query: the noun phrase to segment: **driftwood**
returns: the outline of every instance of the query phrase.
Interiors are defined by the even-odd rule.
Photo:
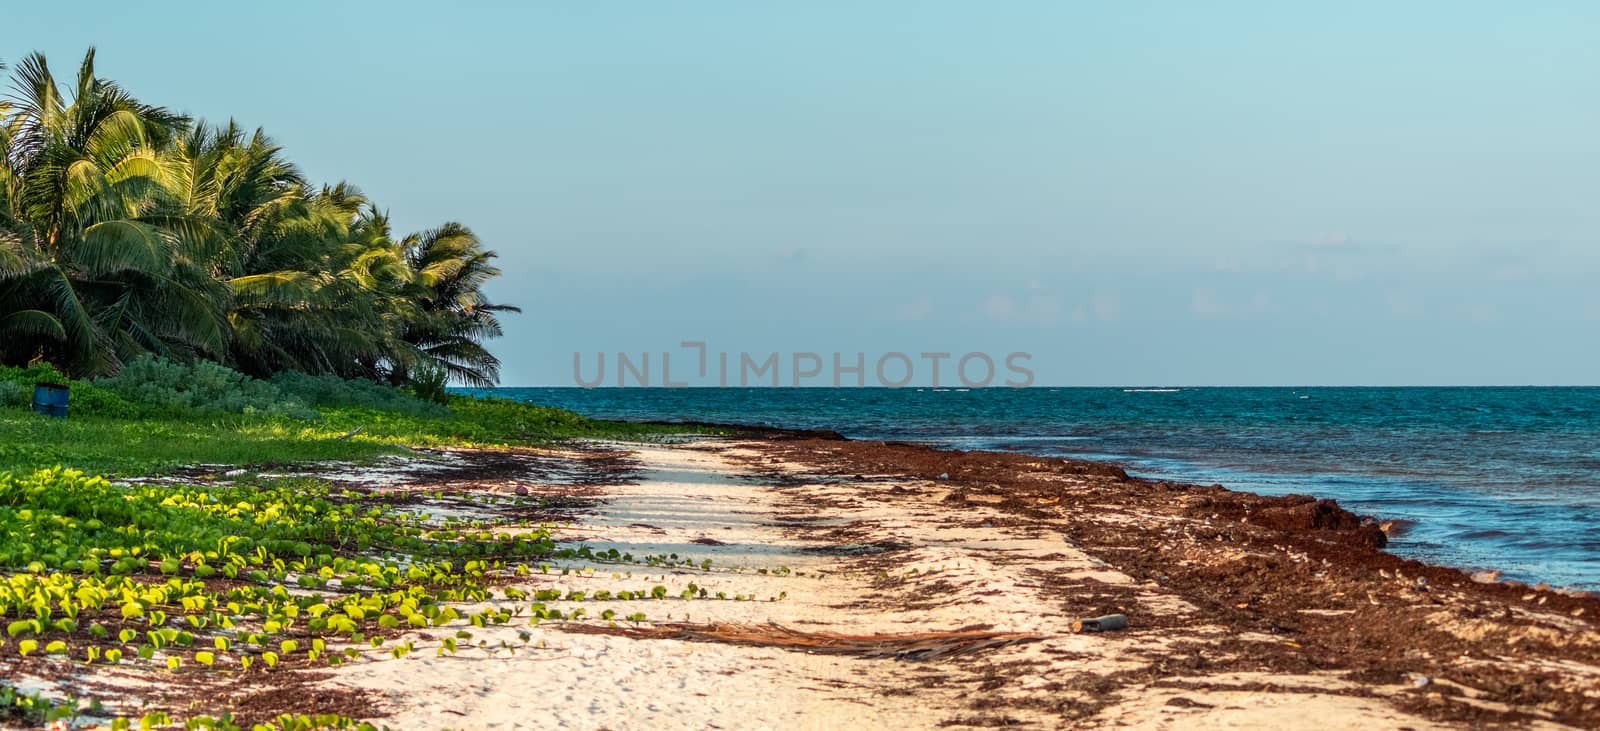
[[[569,632],[610,635],[638,639],[668,639],[766,647],[820,654],[834,654],[921,661],[942,659],[984,650],[1045,639],[1044,635],[962,629],[952,631],[892,634],[855,635],[824,632],[804,632],[776,624],[684,623],[660,623],[649,626],[599,625],[580,623],[566,623],[562,628]]]

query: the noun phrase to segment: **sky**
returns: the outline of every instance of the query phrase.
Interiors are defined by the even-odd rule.
[[[1600,45],[1600,6],[1592,3],[1348,2],[1317,8],[1301,3],[832,2],[519,2],[29,3],[0,12],[0,63],[40,50],[66,78],[90,44],[98,48],[98,69],[152,104],[266,130],[315,181],[350,180],[387,209],[400,232],[461,220],[502,256],[492,298],[521,306],[496,342],[504,385],[573,385],[575,351],[591,377],[595,353],[694,357],[679,344],[698,340],[713,354],[865,353],[869,365],[884,352],[1028,353],[1036,385],[1587,385],[1600,376]]]

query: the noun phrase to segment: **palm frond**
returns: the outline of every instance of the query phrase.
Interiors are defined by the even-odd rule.
[[[58,340],[65,340],[68,336],[59,319],[50,313],[34,309],[14,311],[0,318],[0,336],[8,337],[33,335],[46,337]]]
[[[171,253],[161,231],[151,224],[125,219],[121,219],[90,225],[68,251],[63,252],[71,263],[90,273],[101,274],[132,270],[147,273],[159,272],[170,267],[172,260]]]

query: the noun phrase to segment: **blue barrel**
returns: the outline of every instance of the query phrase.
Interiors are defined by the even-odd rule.
[[[35,390],[33,402],[33,408],[35,412],[57,418],[66,418],[68,413],[68,406],[70,395],[69,387],[54,384],[38,383]]]

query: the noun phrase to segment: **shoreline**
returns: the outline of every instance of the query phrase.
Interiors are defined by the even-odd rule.
[[[896,439],[861,439],[850,437],[831,429],[794,429],[770,426],[688,420],[680,421],[640,420],[629,422],[644,425],[701,428],[774,440],[807,439],[831,440],[955,454],[1011,455],[1034,461],[1060,461],[1087,465],[1089,469],[1105,468],[1124,479],[1135,482],[1224,490],[1229,494],[1247,495],[1267,501],[1313,502],[1333,507],[1326,519],[1339,520],[1350,528],[1369,533],[1363,540],[1376,543],[1375,548],[1387,549],[1389,540],[1409,532],[1419,521],[1411,519],[1350,511],[1334,498],[1304,493],[1269,495],[1216,483],[1208,484],[1183,480],[1130,474],[1127,466],[1116,460],[1038,454],[1021,450],[969,449],[939,446],[925,442]],[[1389,553],[1397,558],[1423,566],[1454,571],[1477,582],[1552,591],[1561,594],[1600,598],[1600,591],[1542,581],[1521,581],[1502,578],[1502,567],[1492,565],[1474,566],[1457,566]],[[1381,537],[1366,530],[1368,522],[1379,530]],[[1268,527],[1294,528],[1291,523]]]
[[[506,389],[500,395],[568,408],[602,418],[697,421],[835,430],[855,438],[929,443],[944,448],[996,450],[1116,462],[1139,475],[1179,482],[1222,485],[1266,495],[1301,493],[1334,499],[1353,512],[1414,520],[1415,530],[1395,537],[1390,550],[1423,561],[1477,570],[1498,570],[1513,580],[1600,591],[1591,537],[1600,532],[1600,513],[1592,510],[1600,483],[1589,455],[1599,423],[1593,418],[1600,393],[1565,394],[1546,389],[1463,388],[1455,390],[1371,388],[1327,389],[1321,396],[1289,388],[1193,388],[1165,394],[1125,393],[1123,388],[981,389],[966,393],[922,393],[914,389],[731,389],[685,391],[674,389]]]
[[[793,627],[893,631],[970,628],[1041,632],[1043,642],[962,659],[960,669],[943,668],[940,682],[900,691],[916,664],[874,669],[872,683],[852,677],[846,694],[870,727],[1167,727],[1305,727],[1336,718],[1350,728],[1443,728],[1512,723],[1539,729],[1600,725],[1600,598],[1591,593],[1481,581],[1461,570],[1409,560],[1380,550],[1385,536],[1375,522],[1313,497],[1267,497],[1227,489],[1130,477],[1117,464],[1000,452],[946,450],[920,444],[850,440],[833,432],[697,424],[734,435],[665,446],[666,450],[722,456],[769,501],[762,525],[781,528],[779,541],[753,534],[722,541],[729,508],[683,508],[679,483],[666,489],[672,509],[617,509],[636,488],[603,489],[607,506],[576,518],[579,540],[749,561],[784,560],[819,580],[805,586],[812,598],[770,596],[755,617]],[[803,671],[843,689],[840,664],[761,654],[785,673]],[[1100,635],[1072,634],[1070,620],[1115,613],[1128,617],[1126,630]],[[826,728],[842,711],[826,702],[777,727]],[[705,716],[668,716],[611,721],[612,726],[695,727]],[[752,613],[719,607],[685,617],[699,622],[752,621]],[[674,514],[676,527],[635,519]],[[745,518],[732,518],[738,531],[751,529]],[[890,699],[914,698],[916,710]],[[764,578],[769,593],[784,583]]]
[[[1172,588],[1206,614],[1229,625],[1290,637],[1314,632],[1322,644],[1323,657],[1304,660],[1309,643],[1294,647],[1294,663],[1389,677],[1426,678],[1428,688],[1450,674],[1445,663],[1416,661],[1412,656],[1435,657],[1450,653],[1463,660],[1536,654],[1534,644],[1553,658],[1585,664],[1585,684],[1570,685],[1564,701],[1543,698],[1544,707],[1563,704],[1579,726],[1600,725],[1600,592],[1500,580],[1497,570],[1473,571],[1406,558],[1386,551],[1387,529],[1380,516],[1356,515],[1331,500],[1303,495],[1267,496],[1228,488],[1130,476],[1114,462],[984,450],[947,449],[913,442],[851,439],[830,430],[802,430],[717,424],[711,428],[740,429],[760,440],[766,452],[791,465],[808,465],[818,473],[841,479],[908,477],[950,489],[940,502],[983,507],[1062,530],[1075,547],[1134,578]],[[1512,673],[1509,680],[1481,670],[1473,675],[1485,686],[1500,685],[1506,697],[1529,698],[1523,684],[1561,683],[1565,674]],[[1070,537],[1120,509],[1136,513],[1137,519],[1115,521],[1117,537],[1081,540]],[[1214,553],[1244,549],[1223,562],[1246,564],[1235,571],[1206,565],[1189,553],[1198,550]],[[1477,715],[1472,722],[1511,720],[1519,703],[1505,703],[1504,713]],[[1088,485],[1089,495],[1054,488],[1062,477]],[[1126,546],[1131,534],[1150,540],[1137,550]],[[1181,533],[1189,542],[1185,547],[1161,542]],[[1157,527],[1165,520],[1179,521],[1181,528]],[[1350,621],[1334,621],[1333,614],[1352,613]],[[1413,703],[1407,710],[1440,710]],[[1480,686],[1485,699],[1500,693]],[[1188,562],[1199,570],[1174,571]],[[1453,712],[1439,719],[1466,720]]]
[[[369,630],[389,644],[375,650],[337,635],[314,634],[349,659],[334,667],[304,661],[238,674],[239,648],[215,660],[235,672],[203,672],[186,657],[183,671],[46,661],[47,673],[0,652],[0,668],[43,691],[107,699],[113,712],[162,709],[179,717],[199,700],[261,721],[281,712],[342,715],[394,728],[746,728],[759,721],[772,728],[1207,728],[1325,727],[1438,729],[1510,724],[1540,729],[1600,726],[1600,598],[1506,583],[1481,584],[1459,571],[1402,559],[1374,547],[1383,534],[1375,525],[1330,503],[1131,478],[1109,463],[845,439],[834,433],[739,428],[735,434],[640,443],[578,441],[543,447],[421,449],[376,463],[310,466],[299,472],[359,500],[384,502],[432,526],[515,535],[539,525],[576,554],[493,569],[484,596],[450,600],[461,616],[434,626]],[[952,655],[905,656],[906,633],[931,633]],[[221,467],[158,478],[199,486],[227,483],[234,471]],[[1076,619],[1124,614],[1125,629],[1080,634]],[[819,652],[845,635],[863,651]],[[988,632],[1000,638],[967,647],[959,637]],[[414,651],[389,657],[397,642]]]

